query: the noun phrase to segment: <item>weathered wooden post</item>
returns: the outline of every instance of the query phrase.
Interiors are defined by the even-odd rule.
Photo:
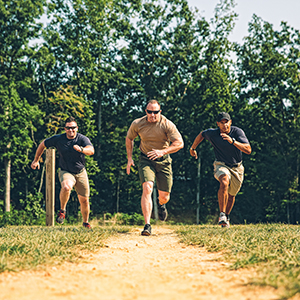
[[[45,160],[46,168],[46,226],[54,226],[54,214],[55,192],[55,149],[46,149],[46,162]]]

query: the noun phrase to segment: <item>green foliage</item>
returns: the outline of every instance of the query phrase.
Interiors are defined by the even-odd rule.
[[[250,267],[255,267],[257,274],[252,280],[252,284],[270,285],[276,288],[280,288],[284,290],[284,296],[290,297],[300,292],[299,280],[300,268],[300,259],[299,255],[300,245],[300,231],[298,226],[279,224],[270,224],[266,225],[260,224],[261,225],[233,226],[228,230],[213,226],[191,226],[179,227],[177,231],[181,237],[181,241],[187,244],[198,245],[205,248],[209,251],[223,251],[226,260],[229,260],[231,269],[236,269]]]
[[[46,215],[45,211],[40,211],[38,216],[34,216],[30,211],[18,210],[13,210],[9,212],[4,212],[0,217],[0,227],[3,227],[11,225],[44,225],[46,222]],[[32,209],[30,206],[30,210]]]
[[[131,215],[122,213],[118,213],[116,216],[116,220],[117,224],[122,225],[144,225],[144,219],[142,215],[137,213],[135,213]]]

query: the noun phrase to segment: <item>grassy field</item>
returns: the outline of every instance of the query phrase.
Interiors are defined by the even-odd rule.
[[[230,264],[230,269],[247,268],[251,267],[256,269],[256,275],[252,282],[253,284],[264,285],[269,285],[280,289],[283,295],[282,299],[286,299],[300,292],[300,227],[296,225],[272,224],[260,224],[258,225],[237,225],[233,226],[229,229],[223,229],[216,226],[180,226],[176,230],[180,237],[182,242],[191,245],[196,245],[201,247],[205,247],[208,251],[223,251],[224,257]]]
[[[16,271],[32,269],[45,265],[58,265],[65,261],[76,261],[81,258],[84,252],[96,250],[104,246],[103,242],[106,238],[119,232],[128,232],[130,228],[127,226],[122,226],[96,227],[89,231],[81,226],[44,227],[26,226],[10,226],[12,227],[0,228],[0,272],[9,271]]]

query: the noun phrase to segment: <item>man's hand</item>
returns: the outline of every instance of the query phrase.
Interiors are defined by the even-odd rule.
[[[128,159],[127,167],[126,171],[129,176],[130,172],[131,166],[135,166],[134,163],[135,162],[131,159]]]
[[[164,152],[166,151],[162,150],[153,149],[153,150],[148,152],[147,155],[148,158],[152,160],[154,160],[161,157],[166,153]]]
[[[195,157],[196,160],[198,158],[196,150],[195,150],[191,148],[190,147],[190,152],[191,156]]]
[[[74,150],[75,150],[79,152],[82,152],[82,148],[84,148],[78,145],[75,145],[73,146]]]
[[[220,133],[220,134],[223,139],[224,140],[228,141],[231,145],[233,141],[231,137],[225,133]]]
[[[33,161],[31,164],[31,168],[34,169],[38,168],[39,169],[40,169],[40,165],[39,161],[35,162],[37,161]]]

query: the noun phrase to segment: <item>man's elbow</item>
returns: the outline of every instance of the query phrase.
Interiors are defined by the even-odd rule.
[[[89,150],[89,155],[88,153],[89,156],[94,155],[95,151],[94,147],[90,147]]]
[[[249,155],[250,153],[251,155],[252,149],[250,145],[244,150],[246,150],[245,153]]]
[[[180,149],[184,148],[184,144],[183,140],[181,140],[179,145],[179,149]]]

